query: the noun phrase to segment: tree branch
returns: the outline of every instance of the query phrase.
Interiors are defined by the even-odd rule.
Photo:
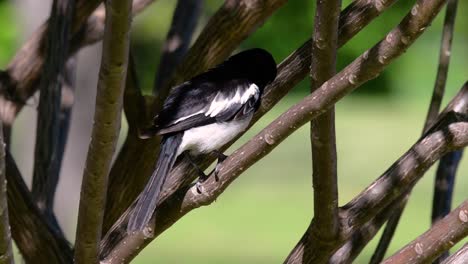
[[[73,254],[70,245],[61,233],[60,233],[48,223],[33,201],[29,191],[11,155],[8,151],[6,154],[6,174],[8,185],[7,189],[9,214],[12,235],[20,252],[26,263],[51,264],[64,264],[73,263]]]
[[[337,250],[330,259],[329,263],[337,264],[346,263],[352,263],[355,259],[369,242],[375,236],[382,226],[392,214],[395,209],[400,207],[402,203],[405,203],[409,196],[405,196],[404,200],[397,200],[393,202],[388,206],[384,209],[371,220],[360,228],[355,231],[351,234],[349,239]]]
[[[468,235],[468,200],[466,200],[457,208],[445,217],[433,225],[430,229],[389,258],[384,261],[383,264],[398,263],[406,263],[410,264],[423,263],[429,263],[446,250],[450,248],[459,241]]]
[[[452,42],[457,8],[458,0],[448,0],[444,22],[439,58],[439,62],[436,79],[434,87],[431,101],[429,109],[427,115],[424,130],[425,131],[436,121],[440,108],[442,101],[445,89],[450,59]]]
[[[51,223],[60,231],[60,228],[53,212],[53,208],[55,193],[59,178],[60,166],[59,152],[60,126],[62,83],[60,78],[64,76],[65,72],[66,57],[68,53],[69,39],[70,28],[74,14],[75,0],[54,0],[52,6],[50,18],[50,29],[47,33],[46,55],[42,77],[40,83],[40,97],[38,113],[34,162],[34,168],[32,190],[32,196],[42,213],[44,213]]]
[[[134,137],[138,137],[138,129],[143,127],[144,124],[147,119],[146,108],[146,104],[139,85],[137,73],[136,66],[132,52],[130,50],[129,55],[128,68],[124,93],[123,106],[125,114],[128,124],[129,134],[133,135]]]
[[[167,195],[173,191],[171,182],[165,185],[162,195],[162,203],[158,208],[158,213],[154,230],[151,224],[148,228],[154,236],[157,236],[188,212],[193,209],[210,203],[226,189],[228,185],[253,164],[265,156],[287,137],[301,126],[321,114],[345,95],[367,80],[374,78],[384,69],[387,64],[404,52],[409,45],[421,34],[443,5],[443,0],[421,0],[417,3],[421,10],[414,15],[410,12],[398,27],[389,33],[387,37],[357,59],[342,71],[329,80],[313,93],[284,113],[238,150],[229,156],[220,171],[220,178],[219,182],[214,181],[213,177],[204,183],[204,191],[200,196],[193,186],[180,188],[166,200]],[[135,249],[129,246],[127,251],[118,253],[126,255],[119,258],[127,261],[147,243],[152,239],[139,235],[128,235],[122,232],[126,225],[125,213],[121,218],[107,234],[101,245],[101,257],[104,258],[112,254],[112,249],[120,243],[131,245],[138,245]],[[176,167],[171,174],[170,179],[179,172],[180,167]]]
[[[339,233],[338,212],[337,164],[335,129],[335,120],[334,107],[331,107],[329,110],[311,121],[311,141],[312,149],[314,208],[315,229],[308,234],[311,236],[316,236],[320,242],[326,243],[337,238]],[[333,1],[317,1],[317,4],[314,25],[313,42],[311,51],[312,55],[310,74],[311,80],[311,92],[315,91],[326,81],[333,76],[336,70],[336,65],[338,30],[338,22],[341,6],[341,0]]]
[[[306,263],[313,263],[318,260],[327,260],[329,255],[333,253],[343,242],[348,240],[356,231],[381,212],[388,205],[405,197],[408,191],[416,181],[420,179],[426,170],[438,159],[443,155],[451,150],[463,147],[468,143],[468,135],[465,135],[468,124],[468,108],[467,104],[468,98],[468,85],[467,84],[453,100],[440,120],[433,128],[396,162],[380,177],[350,202],[340,209],[340,224],[342,228],[341,241],[338,241],[334,244],[330,244],[328,248],[317,252],[315,257],[306,260],[302,258],[304,246],[298,245],[293,251],[287,259],[287,263],[296,263],[300,260]]]
[[[175,70],[174,74],[167,84],[168,87],[172,87],[220,63],[232,53],[244,39],[245,39],[275,11],[287,2],[286,0],[273,0],[269,1],[255,0],[225,0],[224,4],[219,9],[208,22],[208,23],[179,65]]]
[[[169,90],[172,85],[185,80],[212,67],[221,62],[249,35],[270,15],[287,1],[285,0],[264,1],[260,0],[226,0],[219,10],[215,13],[175,71],[173,77],[162,90]],[[158,156],[159,142],[158,138],[143,141],[135,137],[127,137],[122,150],[118,155],[116,164],[112,169],[109,182],[108,199],[105,218],[104,231],[108,230],[129,206],[142,190],[153,170]],[[155,100],[149,108],[152,115],[156,115],[162,106],[162,100]],[[187,176],[183,182],[190,182],[194,179]],[[129,168],[128,164],[132,164],[132,168]],[[186,168],[191,166],[182,165]]]
[[[449,153],[441,158],[437,170],[434,185],[434,191],[431,220],[433,224],[450,212],[457,169],[463,153],[463,149]],[[432,116],[436,114],[439,110],[446,84],[449,63],[450,61],[451,48],[458,0],[448,0],[444,24],[437,77],[431,102],[431,106],[428,112],[428,122],[432,122]],[[432,263],[436,264],[439,263],[450,255],[448,251],[440,255],[441,256]]]
[[[465,244],[465,245],[452,255],[451,256],[444,260],[443,264],[463,264],[468,258],[468,243]]]
[[[106,2],[106,9],[107,13],[105,27],[101,65],[97,87],[96,106],[93,129],[83,176],[81,191],[78,222],[75,246],[75,263],[98,263],[98,248],[101,232],[106,198],[107,180],[121,125],[121,114],[128,59],[132,0],[125,1],[112,1]]]
[[[47,33],[50,28],[50,21],[46,21],[19,50],[4,72],[0,76],[0,119],[2,119],[6,128],[11,126],[17,114],[22,108],[25,102],[37,91],[40,78],[45,60],[44,44],[47,40]],[[78,0],[76,5],[75,14],[73,22],[72,34],[68,57],[72,56],[80,49],[88,45],[93,44],[102,39],[104,30],[104,24],[105,16],[104,7],[97,8],[103,0]],[[133,15],[135,16],[156,0],[135,0],[133,4]]]
[[[1,94],[0,103],[0,113],[1,119],[5,122],[5,126],[11,126],[16,115],[29,97],[33,95],[38,88],[40,78],[45,61],[47,52],[45,52],[48,34],[52,29],[52,25],[50,19],[41,26],[21,48],[7,67],[6,74],[0,83],[0,90]],[[93,11],[101,2],[101,0],[76,0],[75,15],[72,22],[71,34],[75,35],[80,34],[80,28],[86,21]]]
[[[7,185],[5,167],[5,146],[3,136],[3,126],[0,120],[0,209],[1,207],[0,216],[0,264],[14,264],[14,259],[12,249],[11,237],[10,228],[9,215],[7,196]]]
[[[166,40],[163,46],[161,59],[159,65],[159,69],[156,75],[153,92],[159,99],[161,104],[167,96],[170,89],[171,88],[165,84],[173,74],[175,68],[187,53],[191,40],[204,4],[204,0],[178,0],[174,13],[171,26],[167,35]],[[162,89],[164,87],[167,89]]]
[[[442,42],[439,61],[439,65],[436,82],[434,87],[433,94],[424,126],[423,133],[435,122],[438,116],[445,88],[450,57],[450,53],[456,10],[456,3],[453,4],[454,1],[450,0],[446,12],[444,24]],[[370,264],[375,264],[380,263],[383,259],[398,225],[400,218],[403,213],[406,203],[402,203],[401,207],[394,211],[394,214],[390,217],[377,247],[371,259]],[[453,176],[452,180],[448,179],[444,179],[443,175],[439,174],[439,171],[446,171],[446,165],[442,166],[448,159],[454,161],[450,163],[456,163],[453,156],[461,156],[461,152],[456,154],[448,153],[447,157],[443,157],[439,163],[439,167],[435,182],[443,182],[443,187],[448,187],[441,192],[442,197],[445,202],[436,202],[436,198],[434,196],[434,203],[442,203],[446,204],[446,200],[451,201],[451,191],[449,195],[450,198],[446,198],[448,190],[453,188],[449,183],[454,181],[455,173],[457,165],[454,166]],[[447,214],[450,210],[450,202],[448,207],[445,214]],[[436,183],[435,188],[438,188]]]
[[[159,142],[157,138],[150,140],[143,141],[136,137],[127,137],[114,165],[111,172],[109,186],[108,199],[103,230],[107,233],[110,228],[130,205],[133,200],[137,197],[153,170],[158,154]],[[284,96],[307,75],[311,61],[310,57],[311,40],[309,40],[278,65],[278,75],[274,82],[266,88],[262,100],[262,104],[251,123],[252,125],[274,106]],[[397,0],[370,1],[362,0],[356,0],[340,13],[340,32],[338,42],[343,45],[389,6]],[[187,162],[179,162],[175,167],[165,183],[161,197],[161,201],[178,190],[181,186],[185,186],[193,181],[197,175],[193,167]],[[214,161],[215,157],[210,156],[196,161],[201,167],[205,168]],[[126,222],[121,219],[119,223]],[[230,144],[225,145],[226,149]]]

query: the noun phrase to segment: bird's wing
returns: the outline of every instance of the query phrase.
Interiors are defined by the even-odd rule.
[[[184,97],[179,96],[181,100],[176,100],[170,97],[167,105],[161,113],[162,114],[158,119],[158,134],[162,135],[181,131],[196,127],[210,124],[216,122],[226,122],[235,119],[240,119],[254,111],[259,104],[260,96],[260,90],[256,85],[246,80],[242,79],[240,80],[231,80],[227,82],[214,84],[212,83],[205,83],[198,87],[185,87],[192,90],[187,90],[186,93],[181,93]]]

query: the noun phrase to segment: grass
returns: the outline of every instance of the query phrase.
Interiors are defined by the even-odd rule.
[[[309,126],[304,126],[285,141],[269,155],[248,170],[212,205],[195,210],[182,219],[145,249],[133,262],[138,264],[155,263],[256,263],[281,263],[304,232],[310,221],[313,210],[311,184],[310,144],[308,134]],[[429,99],[421,99],[418,103],[401,101],[359,99],[351,96],[337,106],[337,145],[338,149],[340,204],[344,204],[357,194],[383,172],[416,141],[420,134],[426,111],[424,104]],[[429,228],[434,169],[431,169],[416,187],[390,249],[391,254]],[[280,105],[253,128],[240,142],[244,142],[297,100],[289,99]],[[468,181],[466,177],[458,177],[453,206],[457,206],[466,198],[463,191],[467,189]],[[375,239],[355,262],[366,263],[375,247]],[[462,161],[459,176],[467,175],[468,165]]]

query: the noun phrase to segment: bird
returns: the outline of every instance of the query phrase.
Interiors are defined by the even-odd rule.
[[[197,183],[197,191],[201,192],[200,185],[209,177],[194,163],[194,158],[206,154],[213,153],[219,158],[214,170],[216,178],[221,164],[228,157],[219,151],[221,147],[233,139],[247,128],[254,114],[259,108],[264,88],[276,78],[277,72],[276,62],[269,52],[260,48],[253,48],[235,54],[217,66],[208,70],[173,88],[166,99],[160,112],[153,120],[153,124],[141,132],[140,138],[149,138],[157,135],[162,136],[159,156],[155,170],[140,195],[131,213],[127,227],[127,232],[143,231],[155,212],[163,185],[178,156],[185,155],[195,168],[199,175]]]

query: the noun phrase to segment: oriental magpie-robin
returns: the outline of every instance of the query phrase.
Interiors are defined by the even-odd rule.
[[[185,153],[200,174],[199,183],[203,182],[207,176],[193,162],[192,158],[201,154],[213,152],[218,155],[218,163],[215,170],[216,176],[218,166],[226,157],[217,150],[247,128],[255,111],[259,108],[262,93],[266,85],[274,80],[277,73],[276,64],[271,54],[264,50],[256,48],[244,51],[234,55],[218,66],[192,78],[188,81],[172,89],[159,115],[154,118],[153,125],[142,134],[143,137],[150,137],[156,135],[162,135],[161,149],[155,170],[143,191],[140,195],[137,203],[131,214],[127,229],[131,232],[144,229],[151,218],[157,205],[159,195],[166,178],[179,155]]]

